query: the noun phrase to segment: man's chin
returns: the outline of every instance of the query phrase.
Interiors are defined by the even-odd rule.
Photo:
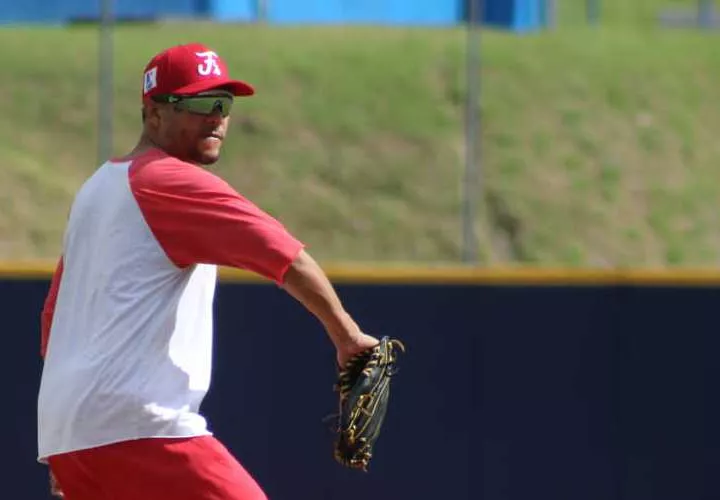
[[[197,158],[198,163],[204,166],[211,166],[215,164],[219,160],[220,156],[219,151],[212,153],[208,152],[200,154],[198,160]]]
[[[208,167],[212,166],[217,163],[218,159],[219,161],[219,156],[215,156],[217,157],[209,158],[204,158],[201,162],[202,166]]]
[[[214,138],[208,138],[201,142],[196,150],[198,155],[197,162],[205,166],[211,166],[219,160],[221,151],[222,141]]]

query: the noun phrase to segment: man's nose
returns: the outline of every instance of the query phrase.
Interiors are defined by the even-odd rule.
[[[221,110],[217,109],[211,113],[207,115],[206,116],[206,121],[210,123],[218,123],[222,122],[223,118]]]

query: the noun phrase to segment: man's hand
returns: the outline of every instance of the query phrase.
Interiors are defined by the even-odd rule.
[[[342,343],[336,346],[337,352],[337,361],[340,367],[345,367],[350,359],[357,354],[362,352],[379,344],[379,340],[376,338],[366,334],[361,333],[346,343]]]

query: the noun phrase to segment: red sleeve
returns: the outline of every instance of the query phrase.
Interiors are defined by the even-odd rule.
[[[199,263],[213,264],[249,270],[281,284],[285,273],[304,245],[290,234],[282,224],[236,192],[228,183],[203,168],[168,158],[161,160],[132,166],[130,173],[131,190],[152,232],[170,259],[180,268]]]
[[[64,262],[62,257],[60,257],[53,275],[51,281],[49,290],[45,300],[43,309],[41,315],[41,342],[40,355],[44,358],[46,353],[56,304],[59,287],[63,272]]]

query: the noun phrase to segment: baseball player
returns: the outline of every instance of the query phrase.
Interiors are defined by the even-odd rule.
[[[70,211],[59,260],[42,312],[41,353],[44,363],[38,399],[38,460],[49,465],[52,479],[67,500],[259,500],[267,498],[258,483],[210,432],[199,409],[211,382],[212,308],[218,265],[249,270],[277,283],[320,321],[336,349],[338,363],[343,364],[352,356],[379,343],[375,337],[364,334],[345,310],[321,268],[285,227],[204,167],[217,162],[227,133],[230,112],[236,98],[254,95],[253,86],[229,77],[225,62],[211,49],[199,43],[171,47],[157,55],[146,65],[142,80],[142,134],[136,147],[128,155],[108,160],[79,188]]]

